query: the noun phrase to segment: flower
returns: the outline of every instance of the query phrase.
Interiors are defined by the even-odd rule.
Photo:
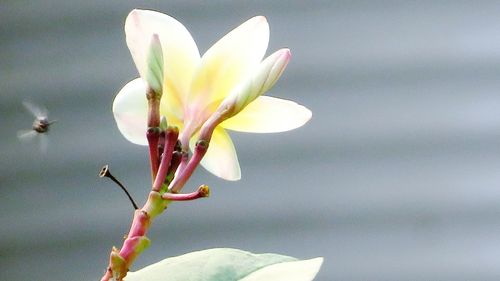
[[[311,112],[306,108],[292,101],[261,95],[272,87],[282,73],[290,59],[290,51],[282,48],[262,61],[269,41],[269,26],[264,16],[253,17],[230,32],[212,46],[204,55],[200,56],[197,46],[189,32],[181,23],[169,16],[158,12],[146,10],[133,10],[128,16],[125,23],[126,41],[141,78],[134,79],[123,87],[113,101],[113,112],[120,132],[134,144],[147,145],[146,136],[148,107],[145,95],[148,87],[162,91],[160,113],[167,118],[169,125],[177,126],[180,131],[180,140],[185,151],[196,142],[200,128],[214,113],[223,113],[223,117],[214,129],[208,150],[201,163],[207,170],[218,176],[227,180],[238,180],[241,176],[237,155],[231,139],[225,129],[243,132],[265,133],[286,131],[302,126],[311,118]]]

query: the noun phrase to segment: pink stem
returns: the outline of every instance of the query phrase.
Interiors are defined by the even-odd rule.
[[[101,277],[101,281],[107,281],[112,280],[113,276],[112,277],[112,272],[111,267],[108,267],[106,270],[106,272],[102,278]]]
[[[180,174],[186,168],[189,158],[189,153],[187,152],[183,152],[181,156],[180,162],[177,169],[177,174]]]
[[[172,158],[172,156],[179,132],[176,127],[168,127],[165,136],[165,142],[164,146],[163,155],[159,167],[158,172],[154,181],[152,189],[154,191],[160,191],[163,183],[167,175]]]
[[[207,151],[212,134],[215,128],[223,119],[224,112],[215,112],[203,125],[200,131],[200,136],[192,156],[188,162],[183,148],[181,163],[178,172],[170,184],[168,190],[170,193],[161,194],[154,189],[160,189],[169,170],[173,172],[168,166],[172,159],[173,148],[175,144],[172,135],[177,139],[177,135],[171,133],[171,136],[166,139],[164,150],[163,160],[159,167],[155,170],[154,162],[158,166],[158,150],[159,134],[151,136],[150,147],[150,153],[154,183],[153,189],[150,193],[147,201],[143,208],[135,212],[133,221],[129,232],[120,250],[113,249],[110,255],[110,260],[108,268],[101,281],[107,281],[115,278],[115,281],[122,281],[126,275],[129,267],[137,256],[149,244],[149,240],[145,236],[151,224],[152,219],[164,211],[170,201],[189,200],[208,196],[209,190],[207,186],[202,186],[195,192],[188,194],[177,194],[182,188],[198,166]],[[159,124],[159,96],[149,90],[147,95],[149,104],[148,127],[153,128],[158,128]],[[182,147],[189,145],[183,136],[182,143]]]
[[[145,205],[139,210],[135,211],[134,216],[130,230],[120,250],[113,248],[110,257],[109,265],[106,272],[100,281],[106,281],[110,280],[121,281],[127,274],[128,269],[140,252],[149,245],[149,241],[145,236],[151,225],[153,218],[163,212],[170,201],[163,199],[159,193],[152,190]]]
[[[147,91],[146,95],[148,102],[148,112],[147,125],[148,127],[147,136],[149,147],[150,160],[151,168],[152,180],[154,183],[158,169],[159,164],[158,145],[159,141],[160,109],[160,105],[161,93],[156,93],[153,89],[149,87]]]
[[[209,118],[203,125],[200,130],[199,140],[197,141],[193,155],[189,161],[183,169],[179,168],[178,173],[174,179],[169,186],[169,192],[176,193],[180,191],[191,176],[192,175],[206,153],[215,127],[219,124],[224,116],[217,112],[212,115]]]
[[[148,130],[146,135],[147,137],[149,148],[150,162],[152,178],[154,180],[156,177],[158,170],[159,166],[158,153],[159,135],[160,137],[159,130],[157,127],[150,127]]]
[[[206,185],[201,185],[198,189],[197,191],[190,193],[184,194],[168,193],[164,193],[162,196],[163,199],[173,201],[186,201],[193,200],[201,198],[204,198],[209,196],[209,187]]]
[[[194,123],[190,122],[184,129],[181,133],[179,137],[179,140],[181,144],[181,151],[183,152],[181,160],[177,170],[177,174],[179,174],[183,172],[186,167],[188,163],[189,157],[189,140],[191,136],[194,131],[194,129],[192,125]]]
[[[168,174],[176,172],[179,166],[184,153],[183,153],[179,151],[174,151],[172,155],[171,163],[168,170]]]
[[[194,150],[193,155],[187,164],[184,169],[179,172],[171,183],[169,187],[169,192],[176,193],[180,191],[187,181],[191,176],[201,161],[206,152],[208,148],[208,142],[204,140],[199,140],[196,145]]]

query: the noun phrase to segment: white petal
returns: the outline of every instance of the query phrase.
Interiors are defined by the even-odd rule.
[[[239,281],[310,281],[314,279],[320,268],[323,262],[323,258],[315,258],[313,259],[296,261],[286,262],[275,264],[256,271],[242,279]]]
[[[113,102],[113,113],[118,127],[120,131],[130,142],[141,145],[147,145],[147,141],[146,137],[148,108],[146,96],[146,83],[140,78],[133,80],[125,85],[116,96]]]
[[[206,154],[201,162],[201,165],[210,172],[215,175],[226,180],[235,181],[241,179],[241,172],[236,152],[231,138],[223,128],[217,127],[214,131]],[[197,138],[193,137],[190,145],[192,151],[196,142]]]
[[[227,129],[244,132],[264,133],[281,132],[291,130],[299,127],[303,125],[311,118],[312,114],[309,109],[292,101],[266,96],[260,96],[246,107],[240,113],[221,123],[221,126]]]
[[[196,102],[202,99],[205,106],[217,100],[221,100],[229,94],[234,87],[248,77],[261,61],[266,51],[269,39],[269,27],[266,19],[262,16],[258,16],[249,20],[230,32],[216,43],[203,55],[201,65],[199,70],[196,74],[191,90],[189,101]]]
[[[162,99],[170,99],[166,103],[170,110],[175,114],[181,118],[180,108],[189,90],[195,70],[199,64],[200,58],[199,52],[195,43],[189,31],[179,22],[175,19],[167,15],[153,11],[135,9],[128,16],[125,23],[126,41],[141,76],[145,77],[147,70],[147,55],[150,41],[153,34],[157,34],[162,47],[164,63],[164,95]]]

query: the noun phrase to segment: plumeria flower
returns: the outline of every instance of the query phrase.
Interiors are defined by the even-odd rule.
[[[269,26],[264,16],[253,17],[230,32],[212,46],[204,55],[200,56],[197,46],[188,30],[174,18],[158,12],[145,10],[133,10],[128,16],[125,23],[126,41],[141,77],[126,84],[117,95],[113,104],[113,113],[119,129],[128,140],[136,144],[147,145],[146,133],[148,108],[145,94],[148,88],[158,89],[162,92],[160,112],[168,121],[169,125],[177,126],[180,131],[180,140],[185,151],[198,140],[200,127],[212,116],[217,113],[222,116],[213,131],[208,150],[201,163],[209,172],[227,180],[239,180],[241,174],[236,152],[232,141],[226,130],[260,133],[282,132],[302,126],[311,118],[311,113],[307,108],[291,101],[262,95],[272,87],[281,75],[290,59],[290,50],[281,49],[263,60],[269,40]]]

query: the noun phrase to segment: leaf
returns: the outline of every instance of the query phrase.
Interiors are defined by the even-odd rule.
[[[322,258],[317,258],[303,261],[287,256],[275,254],[254,254],[241,250],[226,248],[218,248],[194,252],[175,257],[169,258],[146,267],[136,272],[130,272],[124,280],[127,281],[308,281],[312,280],[319,270],[323,260]]]

